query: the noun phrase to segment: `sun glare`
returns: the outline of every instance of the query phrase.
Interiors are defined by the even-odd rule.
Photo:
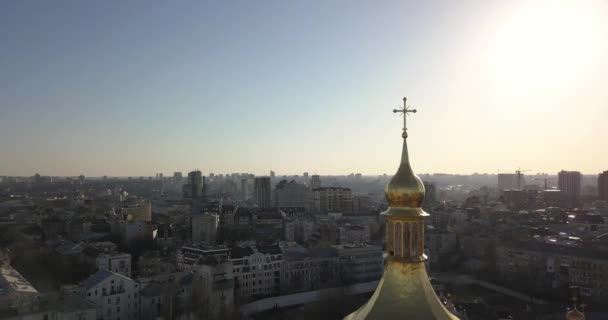
[[[576,81],[592,76],[596,65],[603,62],[601,57],[606,55],[607,20],[606,3],[591,1],[544,1],[540,2],[521,2],[521,5],[505,13],[490,38],[489,51],[487,55],[488,63],[489,80],[496,90],[500,92],[516,90],[536,95],[542,95],[566,88]]]

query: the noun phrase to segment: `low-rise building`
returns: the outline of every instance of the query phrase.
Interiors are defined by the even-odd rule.
[[[131,255],[127,253],[101,253],[96,259],[96,266],[98,270],[108,270],[122,275],[127,277],[131,277]]]
[[[278,246],[263,247],[248,246],[244,247],[236,247],[231,250],[230,256],[230,260],[233,264],[233,271],[235,283],[235,296],[242,298],[268,296],[280,294],[281,284],[281,273],[283,262],[283,256],[281,250]]]
[[[428,251],[427,252],[428,262],[431,264],[438,263],[441,257],[453,252],[457,249],[458,242],[456,233],[445,231],[441,231],[434,228],[433,226],[427,225],[425,228],[424,236],[425,240],[425,246]]]
[[[106,270],[99,270],[80,284],[82,288],[86,299],[96,305],[96,319],[111,320],[132,320],[139,319],[140,312],[139,297],[139,284],[132,279],[116,273]]]
[[[558,287],[575,286],[580,287],[582,295],[589,296],[593,299],[600,301],[608,301],[608,279],[605,275],[608,270],[608,253],[569,245],[563,245],[548,243],[543,239],[524,241],[516,241],[499,244],[496,249],[496,271],[505,281],[520,282],[537,290],[552,290]]]
[[[300,246],[283,246],[282,248],[284,261],[281,280],[281,291],[283,294],[315,290],[323,288],[335,286],[339,283],[338,274],[338,257],[335,251],[330,248],[325,248],[307,249]]]
[[[201,258],[205,259],[209,257],[212,257],[219,261],[222,261],[228,259],[230,255],[230,249],[224,246],[206,246],[201,245],[197,246],[184,246],[179,249],[176,255],[177,265],[177,269],[180,271],[192,271],[196,262]]]
[[[339,228],[339,244],[366,243],[370,241],[370,231],[368,225],[355,225],[347,224]]]
[[[384,261],[382,248],[378,246],[362,244],[345,244],[343,245],[333,245],[332,247],[337,253],[339,264],[339,271],[341,283],[348,284],[357,283],[378,280],[382,276]]]

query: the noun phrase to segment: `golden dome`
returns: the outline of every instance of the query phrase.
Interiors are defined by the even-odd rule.
[[[585,320],[585,317],[583,313],[578,310],[579,309],[574,308],[573,310],[569,311],[566,315],[566,320]]]
[[[132,222],[134,219],[134,215],[132,214],[128,214],[127,217],[127,222]]]
[[[394,175],[385,189],[385,195],[390,207],[399,208],[405,208],[412,209],[421,207],[425,193],[424,185],[418,176],[414,174],[409,162],[406,138],[404,139],[401,163],[395,175]]]

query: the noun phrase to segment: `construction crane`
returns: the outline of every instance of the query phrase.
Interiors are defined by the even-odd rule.
[[[532,171],[527,169],[521,170],[523,169],[519,168],[515,171],[517,175],[518,185],[518,190],[522,191],[521,190],[521,186],[522,188],[521,182],[522,172],[525,172]]]

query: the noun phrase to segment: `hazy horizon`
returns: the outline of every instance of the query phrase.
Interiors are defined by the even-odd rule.
[[[605,137],[608,109],[608,1],[538,1],[512,2],[479,0],[462,2],[445,1],[425,2],[318,1],[302,2],[145,2],[4,1],[0,3],[0,93],[0,175],[29,176],[36,174],[55,176],[146,176],[198,168],[205,173],[248,172],[267,175],[269,171],[347,174],[351,172],[395,173],[401,153],[401,118],[391,112],[405,95],[418,113],[408,119],[410,156],[415,173],[450,172],[455,174],[513,172],[518,168],[554,174],[561,170],[574,170],[593,175],[608,169],[608,144]]]

